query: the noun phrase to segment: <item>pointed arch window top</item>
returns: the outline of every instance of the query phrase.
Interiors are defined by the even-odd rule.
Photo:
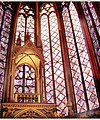
[[[16,38],[15,43],[17,41],[19,32],[20,32],[21,44],[22,47],[25,43],[26,41],[26,37],[28,31],[31,36],[30,37],[30,38],[33,43],[34,43],[34,39],[35,29],[35,25],[34,16],[34,12],[33,8],[30,8],[29,6],[22,4],[21,8],[20,8],[18,20],[17,24],[16,33]]]
[[[54,11],[53,12],[55,11],[52,3],[47,4],[49,3],[47,3],[45,4],[41,7],[41,10],[40,15],[47,14],[47,16],[50,12]]]
[[[27,5],[22,5],[19,12],[21,14],[26,14],[26,16],[31,15],[33,16],[34,14],[33,8],[31,8]]]

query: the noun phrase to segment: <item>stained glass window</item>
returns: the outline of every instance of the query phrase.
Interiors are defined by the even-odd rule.
[[[53,88],[52,73],[51,63],[50,48],[49,36],[48,29],[48,20],[46,15],[43,15],[41,18],[41,29],[42,27],[41,33],[41,37],[43,46],[43,50],[44,58],[46,62],[45,63],[45,69],[46,83],[46,90],[48,102],[54,102],[53,95]]]
[[[100,50],[99,39],[96,34],[96,32],[94,28],[92,19],[89,13],[88,7],[86,3],[84,2],[81,3],[84,10],[84,12],[87,22],[90,33],[92,40],[95,51],[99,65],[100,67]],[[94,22],[95,20],[96,27],[98,31],[99,35],[100,33],[100,23],[99,22],[96,14],[92,4],[93,3],[89,2],[90,9],[93,16]]]
[[[24,45],[24,41],[25,31],[25,19],[23,15],[20,15],[18,18],[17,27],[16,36],[16,40],[18,37],[20,31],[21,44],[22,45]]]
[[[35,70],[27,65],[22,65],[24,66],[20,66],[16,68],[16,73],[14,83],[14,93],[18,92],[19,93],[35,93],[35,78],[36,78],[35,74]]]
[[[19,12],[19,15],[17,23],[16,36],[16,43],[17,41],[18,36],[20,33],[21,42],[21,46],[23,46],[25,41],[26,34],[29,33],[31,37],[30,36],[30,40],[34,43],[34,13],[32,8],[28,8],[30,7],[26,5],[27,6],[23,5],[22,5]]]
[[[3,14],[3,9],[1,4],[0,7],[0,27],[1,29],[1,25]]]
[[[100,36],[100,23],[97,15],[93,6],[92,2],[88,2],[88,5],[89,7],[93,18],[98,32]]]
[[[95,86],[92,72],[87,50],[84,37],[82,31],[80,23],[77,12],[75,8],[73,3],[71,1],[69,8],[65,7],[63,9],[62,16],[63,14],[64,27],[65,25],[66,41],[67,43],[69,56],[71,69],[73,83],[74,87],[74,91],[76,102],[77,111],[78,113],[86,111],[87,109],[91,110],[96,108],[99,107],[98,99],[97,97],[96,90]],[[86,102],[87,101],[89,102]]]
[[[7,51],[9,38],[10,29],[11,17],[12,17],[11,10],[11,6],[8,5],[7,7],[4,3],[4,5],[0,5],[0,30],[1,28],[0,35],[0,101],[2,98],[2,93],[3,87],[4,77],[4,73],[6,62]],[[4,7],[5,9],[6,10],[3,9]],[[3,19],[3,23],[2,21]]]
[[[43,51],[44,59],[46,60],[45,65],[45,75],[46,87],[46,91],[47,101],[50,103],[54,103],[52,102],[56,101],[57,105],[59,105],[58,109],[59,109],[61,113],[66,115],[68,114],[67,105],[67,99],[66,95],[65,82],[63,68],[62,56],[61,52],[60,41],[58,28],[58,24],[56,15],[54,11],[55,11],[52,4],[45,4],[41,9],[41,35]],[[54,100],[54,96],[57,99],[55,100]]]

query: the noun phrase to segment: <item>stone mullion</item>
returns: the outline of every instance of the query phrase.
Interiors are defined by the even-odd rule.
[[[51,35],[50,30],[50,23],[49,19],[50,15],[48,17],[48,22],[49,34],[50,46],[50,52],[51,56],[50,54],[51,58],[51,63],[52,75],[53,87],[53,93],[54,99],[54,103],[56,103],[56,99],[55,86],[54,75],[53,62],[53,58],[52,45]]]

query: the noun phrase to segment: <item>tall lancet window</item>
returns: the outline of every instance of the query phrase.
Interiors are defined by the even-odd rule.
[[[97,15],[93,6],[92,2],[88,2],[88,5],[91,13],[94,20],[94,22],[96,26],[97,30],[100,36],[100,23]]]
[[[5,3],[1,3],[0,6],[0,101],[2,98],[2,92],[3,88],[4,76],[5,72],[4,74],[5,69],[6,61],[7,52],[9,39],[10,29],[11,20],[12,16],[11,12],[12,10],[12,6],[9,4]]]
[[[1,6],[0,4],[0,29],[1,27],[2,20],[3,14],[3,10],[4,12],[3,8],[2,4]]]
[[[79,19],[77,12],[73,3],[71,2],[69,6],[70,7],[64,7],[62,12],[65,29],[66,37],[66,41],[67,43],[69,56],[71,69],[73,85],[74,87],[74,91],[76,102],[77,112],[80,113],[85,111],[94,109],[98,107],[99,107],[98,99],[97,97],[96,90],[94,82],[93,74],[92,73],[91,66],[85,41],[81,27]]]
[[[46,97],[48,102],[51,103],[55,103],[60,106],[59,107],[58,109],[59,109],[61,113],[67,115],[67,102],[66,91],[64,75],[63,67],[62,56],[61,52],[60,41],[58,27],[57,17],[54,9],[53,4],[44,4],[41,9],[41,15],[40,13],[41,19],[41,36],[43,51],[44,58],[46,62],[45,63],[45,74],[46,92]]]
[[[26,5],[22,4],[21,8],[20,8],[17,24],[16,34],[16,38],[15,42],[17,42],[18,35],[20,34],[21,42],[21,46],[23,46],[26,40],[25,38],[26,38],[27,33],[30,34],[30,39],[34,44],[34,14],[33,9]]]
[[[88,26],[91,36],[93,44],[97,58],[99,66],[100,66],[100,43],[99,39],[100,33],[100,25],[98,17],[93,6],[92,2],[83,2],[81,3],[83,8],[84,12],[87,22]]]

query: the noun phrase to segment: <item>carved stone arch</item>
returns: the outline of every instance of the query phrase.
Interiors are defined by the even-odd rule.
[[[43,113],[39,110],[32,108],[28,108],[23,110],[22,110],[16,114],[15,114],[14,118],[49,118],[46,116],[47,115]]]
[[[31,54],[32,55],[24,53],[22,55],[23,55],[22,57],[19,57],[20,55],[18,56],[19,58],[17,58],[15,59],[15,70],[18,66],[22,66],[22,65],[26,64],[31,67],[34,68],[35,72],[36,72],[36,74],[38,76],[39,73],[40,59],[39,58],[36,58],[36,55],[35,54]],[[35,61],[35,60],[37,60]],[[36,61],[38,61],[36,62]]]
[[[46,104],[42,103],[5,103],[1,104],[3,105],[3,112],[4,110],[3,115],[3,117],[6,118],[53,118],[57,117],[57,108],[56,110],[57,105],[56,104],[48,103],[50,104],[44,103]]]

